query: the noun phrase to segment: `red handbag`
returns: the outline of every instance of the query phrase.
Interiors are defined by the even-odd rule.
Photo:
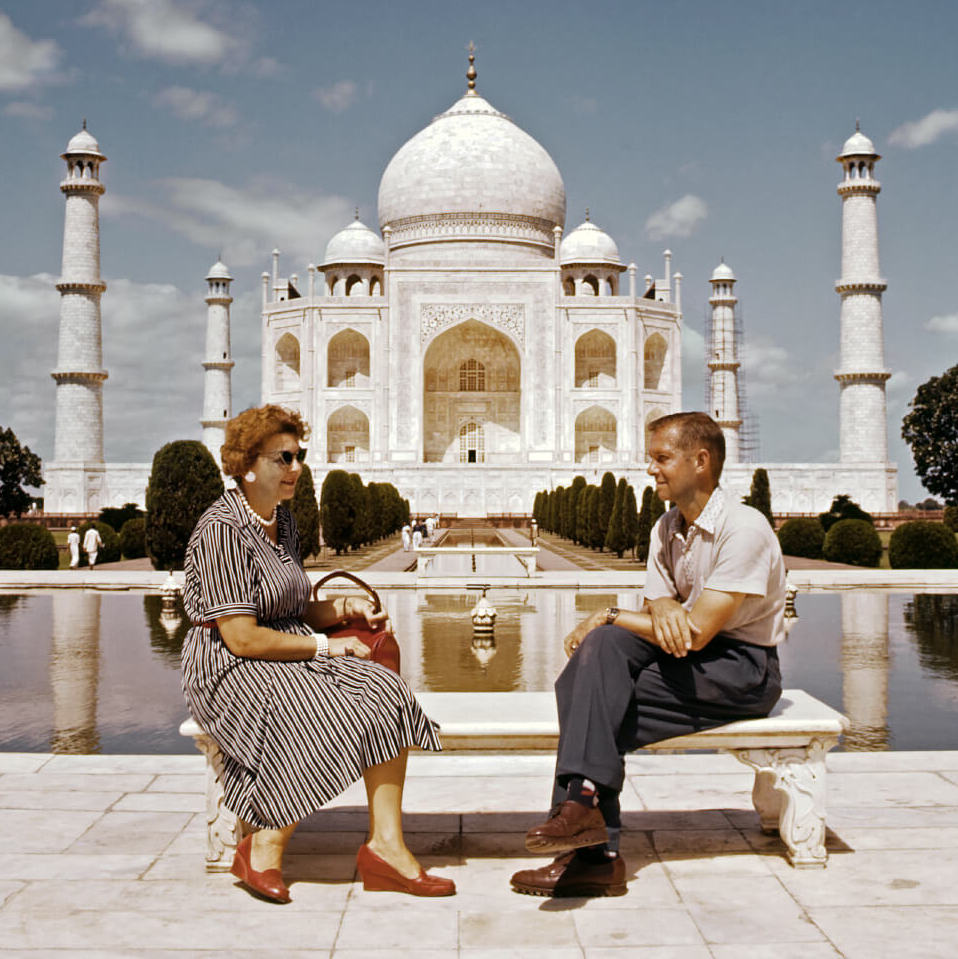
[[[330,637],[340,637],[355,636],[370,649],[372,661],[387,667],[398,674],[400,670],[400,648],[395,636],[384,630],[371,630],[364,621],[359,620],[345,624],[327,628],[323,631]],[[344,578],[362,588],[373,602],[375,613],[382,609],[380,598],[374,589],[353,573],[343,570],[335,570],[321,577],[312,587],[311,599],[317,602],[319,590],[330,580],[336,578]]]

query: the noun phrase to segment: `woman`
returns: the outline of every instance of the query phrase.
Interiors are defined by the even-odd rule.
[[[248,889],[277,903],[290,901],[281,872],[283,852],[299,820],[326,803],[362,776],[369,804],[370,836],[357,855],[357,867],[366,889],[401,891],[421,896],[453,895],[454,882],[426,874],[403,842],[401,804],[408,746],[442,749],[434,730],[405,683],[388,669],[368,661],[369,650],[358,638],[325,637],[323,630],[353,619],[381,629],[388,621],[386,612],[374,613],[371,601],[352,597],[320,602],[308,602],[310,585],[300,560],[295,520],[282,502],[292,498],[302,467],[307,427],[298,414],[271,404],[243,412],[228,423],[222,453],[224,472],[236,479],[237,489],[228,491],[202,515],[191,537],[186,554],[184,604],[193,624],[183,648],[183,689],[193,717],[218,743],[224,755],[224,800],[227,807],[256,830],[238,846],[231,870]]]

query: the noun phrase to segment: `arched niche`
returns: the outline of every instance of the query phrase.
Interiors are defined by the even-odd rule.
[[[483,433],[483,463],[512,462],[520,450],[520,399],[521,361],[518,349],[508,336],[488,324],[470,319],[442,332],[428,345],[423,360],[423,458],[425,462],[460,463],[460,427],[470,420],[481,426]]]
[[[360,295],[364,293],[362,276],[354,274],[346,278],[345,287],[345,296],[351,296]]]
[[[577,415],[575,426],[575,459],[576,463],[604,462],[614,457],[617,447],[617,424],[615,416],[603,407],[592,406]]]
[[[331,388],[368,388],[370,384],[370,350],[368,341],[365,336],[352,329],[347,329],[339,332],[330,339],[327,348],[327,386]]]
[[[366,461],[369,459],[369,421],[365,413],[350,404],[338,409],[330,415],[327,421],[327,461],[331,463],[346,463]]]
[[[650,444],[650,432],[649,428],[651,423],[662,416],[666,415],[666,410],[659,407],[654,407],[646,413],[644,420],[644,451],[643,449],[644,458],[648,460],[648,452]]]
[[[590,330],[578,338],[575,345],[575,365],[574,380],[576,388],[610,389],[616,387],[616,346],[612,337],[600,330]]]
[[[665,388],[664,377],[665,363],[668,352],[668,345],[664,337],[658,333],[653,333],[645,339],[644,350],[644,388],[648,390],[660,390]]]
[[[282,392],[299,389],[300,383],[300,345],[298,339],[291,333],[286,332],[276,341],[274,362],[275,382],[275,389]]]

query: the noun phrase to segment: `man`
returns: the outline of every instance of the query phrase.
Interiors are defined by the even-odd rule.
[[[80,553],[80,539],[76,526],[71,526],[67,539],[70,556],[70,561],[69,565],[71,569],[77,569],[79,565]]]
[[[83,541],[83,549],[87,553],[89,566],[91,570],[95,567],[98,551],[103,542],[101,537],[97,529],[91,525],[85,534]]]
[[[785,570],[777,538],[763,514],[728,497],[718,485],[725,456],[725,440],[719,426],[704,413],[677,413],[657,419],[650,426],[649,471],[660,499],[674,504],[652,530],[643,608],[637,612],[613,608],[593,614],[565,637],[565,651],[571,658],[555,683],[560,731],[551,819],[527,833],[526,849],[560,855],[546,867],[520,871],[511,878],[515,891],[536,895],[624,895],[626,866],[617,851],[620,826],[619,794],[624,780],[624,754],[650,743],[743,718],[766,716],[780,697],[781,684],[776,647],[784,638]]]

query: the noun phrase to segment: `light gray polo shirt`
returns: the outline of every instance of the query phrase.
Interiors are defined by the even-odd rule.
[[[670,597],[678,600],[686,610],[690,611],[704,588],[747,595],[721,632],[722,636],[764,646],[776,646],[784,640],[785,567],[778,539],[765,517],[753,508],[734,501],[719,487],[714,490],[702,512],[683,534],[681,513],[675,506],[658,520],[652,531],[644,598],[648,600]]]

